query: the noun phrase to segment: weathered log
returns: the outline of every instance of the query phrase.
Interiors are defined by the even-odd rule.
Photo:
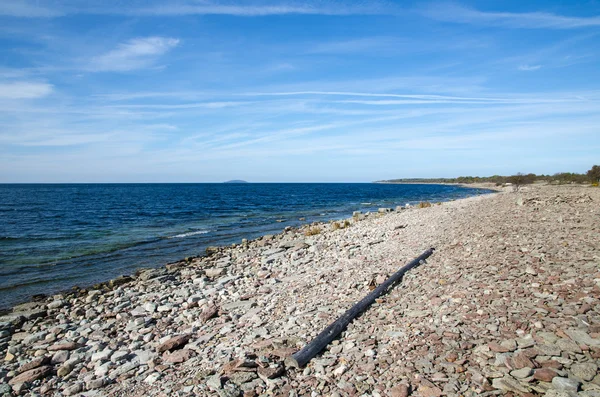
[[[373,291],[347,311],[339,318],[331,324],[323,331],[311,342],[299,351],[290,356],[285,360],[286,366],[299,368],[303,367],[322,350],[345,329],[350,322],[366,309],[380,296],[388,291],[396,282],[400,281],[403,275],[409,270],[418,266],[422,263],[434,252],[434,248],[430,248],[400,269],[376,288]]]

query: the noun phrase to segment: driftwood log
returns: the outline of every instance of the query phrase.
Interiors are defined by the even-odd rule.
[[[303,367],[314,357],[320,352],[347,327],[350,322],[366,309],[380,296],[385,293],[396,283],[401,280],[402,276],[409,270],[418,266],[422,263],[434,252],[434,248],[430,248],[400,269],[376,288],[367,296],[357,303],[323,331],[311,342],[299,351],[290,356],[285,360],[286,366],[299,368]]]

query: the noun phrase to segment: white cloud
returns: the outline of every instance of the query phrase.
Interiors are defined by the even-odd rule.
[[[245,17],[253,17],[296,14],[303,15],[352,15],[389,14],[392,8],[390,4],[383,1],[376,1],[372,0],[366,4],[359,2],[354,4],[342,1],[228,1],[212,1],[208,0],[198,1],[190,0],[168,1],[157,0],[141,2],[123,2],[119,0],[90,0],[86,1],[70,0],[39,0],[34,3],[28,0],[7,0],[0,3],[0,15],[8,15],[18,17],[52,17],[77,14],[100,15],[171,16],[194,15],[227,15]],[[42,7],[44,3],[48,3],[53,7]]]
[[[34,4],[25,0],[8,0],[0,2],[0,15],[15,17],[45,18],[61,16],[61,12],[55,9],[47,8],[39,5],[39,1]]]
[[[518,66],[520,67],[517,68],[522,71],[533,71],[538,70],[543,66],[541,65],[531,65],[526,64]]]
[[[459,23],[491,25],[514,28],[521,28],[536,29],[540,28],[553,29],[570,29],[600,26],[600,16],[578,17],[563,16],[545,12],[514,13],[510,12],[486,12],[466,7],[453,3],[435,3],[426,8],[422,9],[422,13],[427,16],[436,20]]]
[[[4,83],[0,82],[0,98],[9,99],[29,99],[40,98],[48,95],[52,92],[53,88],[52,84],[31,82],[12,82]]]
[[[119,44],[117,48],[99,56],[93,58],[89,65],[88,69],[94,71],[129,71],[148,67],[154,64],[157,59],[179,44],[179,40],[174,38],[152,36],[154,37],[135,38],[123,43]]]

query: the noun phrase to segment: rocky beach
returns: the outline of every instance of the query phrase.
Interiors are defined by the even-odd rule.
[[[530,396],[600,396],[600,195],[600,189],[577,185],[557,186],[531,185],[516,193],[508,188],[497,193],[426,206],[359,214],[345,221],[308,225],[227,247],[211,248],[206,256],[185,260],[110,281],[91,289],[80,289],[13,307],[12,312],[0,318],[0,396],[335,396],[480,396],[499,395]],[[406,274],[403,280],[348,326],[344,332],[304,368],[287,368],[283,360],[310,342],[316,335],[395,271],[430,247],[437,249],[426,263]]]

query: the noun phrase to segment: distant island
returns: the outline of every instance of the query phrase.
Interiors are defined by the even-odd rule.
[[[223,182],[225,183],[242,184],[249,183],[249,182],[242,180],[230,180],[228,181]]]

